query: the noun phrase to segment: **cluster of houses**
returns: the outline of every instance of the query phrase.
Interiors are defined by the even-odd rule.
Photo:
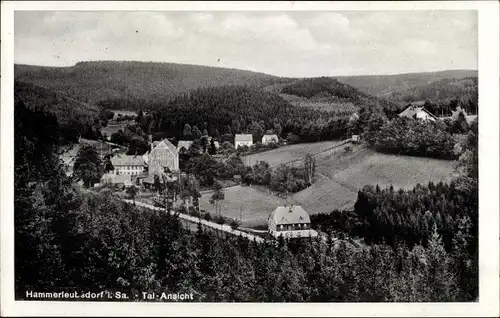
[[[459,106],[456,107],[455,111],[453,111],[451,116],[442,117],[438,117],[434,115],[422,106],[417,104],[413,104],[408,106],[404,111],[399,114],[399,117],[406,117],[414,119],[418,119],[428,121],[435,121],[439,119],[443,120],[448,119],[455,120],[461,113],[469,120],[476,116],[469,116],[466,111]]]
[[[237,134],[235,135],[234,146],[236,148],[245,146],[249,147],[253,145],[253,135],[251,134]],[[263,146],[264,145],[268,145],[274,143],[278,143],[279,139],[277,135],[275,134],[265,134],[262,138],[261,142]]]
[[[155,141],[151,143],[151,149],[143,155],[134,155],[116,154],[110,159],[113,166],[113,170],[103,175],[101,179],[101,184],[112,184],[126,187],[134,184],[139,185],[143,184],[147,186],[153,184],[156,175],[160,177],[166,176],[170,178],[174,178],[174,173],[179,171],[179,151],[167,138],[160,141]]]
[[[166,175],[169,178],[174,178],[179,171],[179,155],[189,150],[194,141],[180,140],[176,148],[168,139],[153,142],[150,138],[151,149],[143,155],[128,155],[121,153],[116,154],[110,159],[113,167],[113,170],[103,175],[99,184],[113,184],[118,186],[127,187],[133,185],[144,185],[149,188],[154,182],[156,174],[161,178]],[[252,134],[236,134],[234,141],[235,148],[245,146],[249,147],[253,145],[253,138]],[[266,145],[278,142],[278,136],[274,134],[270,135],[264,135],[262,138],[262,144]],[[215,147],[219,149],[219,143],[214,141]],[[210,144],[212,137],[207,137]]]

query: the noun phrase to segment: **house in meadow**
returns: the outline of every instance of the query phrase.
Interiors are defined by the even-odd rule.
[[[410,105],[404,111],[399,114],[399,117],[406,117],[414,119],[419,119],[423,120],[436,121],[438,118],[422,106]]]
[[[263,145],[267,145],[273,143],[278,143],[279,141],[278,136],[275,134],[267,134],[262,137],[262,143]]]
[[[247,146],[249,147],[253,145],[253,138],[252,134],[236,134],[235,136],[235,140],[234,145],[236,149],[241,146]]]

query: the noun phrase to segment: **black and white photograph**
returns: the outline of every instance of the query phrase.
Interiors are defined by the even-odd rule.
[[[65,314],[148,314],[201,316],[238,315],[296,315],[336,315],[468,315],[497,316],[499,288],[498,183],[498,8],[498,2],[455,2],[308,3],[300,2],[253,3],[193,2],[186,3],[94,2],[25,2],[2,2],[2,118],[1,122],[2,198],[2,315],[57,313],[47,306],[63,306]],[[42,306],[39,312],[29,306]]]

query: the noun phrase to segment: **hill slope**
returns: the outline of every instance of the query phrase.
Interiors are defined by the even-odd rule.
[[[142,62],[135,62],[103,61],[101,62],[80,62],[70,67],[46,67],[26,65],[15,65],[15,79],[20,81],[29,82],[58,92],[62,92],[82,101],[94,104],[100,101],[113,100],[159,100],[168,99],[180,92],[184,92],[194,88],[228,85],[266,86],[283,79],[266,74],[233,69],[181,64]]]
[[[28,109],[41,110],[52,113],[56,116],[58,123],[61,128],[62,137],[64,141],[76,141],[79,136],[86,136],[92,138],[97,137],[100,128],[98,108],[42,87],[28,83],[15,81],[14,86],[14,94],[15,106],[22,102]]]
[[[437,102],[441,100],[445,100],[455,98],[472,98],[477,101],[478,87],[478,77],[466,77],[464,78],[445,78],[428,84],[416,86],[400,92],[391,93],[390,98],[395,100],[407,102],[423,101],[428,100],[432,102]]]
[[[284,99],[296,106],[306,107],[337,112],[350,115],[361,107],[368,104],[379,104],[386,110],[390,112],[401,109],[399,105],[383,99],[370,95],[359,90],[332,77],[320,77],[316,78],[309,78],[292,80],[282,83],[271,85],[265,88],[266,91],[277,93]]]
[[[415,73],[411,73],[391,75],[355,76],[340,76],[336,78],[340,81],[358,89],[363,92],[372,95],[382,97],[390,95],[390,94],[404,91],[413,87],[424,85],[446,78],[454,78],[477,77],[478,73],[477,70],[446,70],[446,71]]]

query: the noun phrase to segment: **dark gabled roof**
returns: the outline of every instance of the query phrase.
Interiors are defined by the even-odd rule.
[[[117,166],[144,166],[145,162],[144,163],[144,158],[141,156],[119,154],[112,157],[111,160],[112,165],[116,167]]]
[[[273,219],[276,225],[283,224],[290,224],[307,223],[311,223],[310,218],[306,211],[300,206],[291,205],[293,206],[282,206],[278,207],[270,214],[269,219]]]

